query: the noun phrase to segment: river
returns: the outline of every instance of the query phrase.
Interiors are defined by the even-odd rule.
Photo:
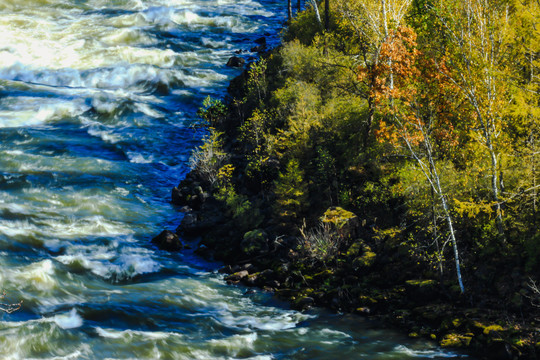
[[[169,204],[170,190],[187,172],[190,152],[200,139],[192,127],[195,111],[207,95],[222,96],[229,80],[240,72],[224,65],[235,50],[254,47],[254,40],[266,32],[274,42],[285,12],[283,1],[211,0],[0,0],[0,285],[7,295],[3,302],[24,301],[21,309],[11,314],[0,314],[0,359],[433,359],[462,357],[423,341],[414,341],[362,318],[317,311],[306,313],[295,312],[266,293],[226,285],[216,270],[219,265],[202,260],[189,251],[173,254],[155,250],[148,241],[164,228],[175,229],[182,215]]]

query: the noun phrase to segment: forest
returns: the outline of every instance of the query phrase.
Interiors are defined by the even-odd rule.
[[[364,314],[380,314],[408,328],[411,336],[428,336],[445,346],[488,348],[498,356],[536,358],[540,352],[540,234],[539,193],[540,77],[540,2],[536,0],[331,0],[323,4],[311,3],[305,11],[295,13],[282,33],[282,46],[265,53],[230,85],[228,97],[222,100],[208,98],[199,112],[205,142],[192,155],[192,180],[186,179],[176,191],[196,179],[213,198],[184,219],[181,231],[189,230],[189,220],[219,222],[220,227],[202,230],[204,249],[229,264],[230,280],[270,287],[300,308],[316,304]],[[239,273],[239,264],[254,263],[256,270]],[[216,220],[216,211],[228,218]]]

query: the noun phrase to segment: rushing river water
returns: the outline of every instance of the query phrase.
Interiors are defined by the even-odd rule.
[[[370,359],[451,358],[460,356],[443,351],[426,342],[412,342],[390,330],[382,330],[359,317],[334,315],[323,312],[301,313],[293,311],[262,292],[246,294],[245,288],[227,286],[215,271],[217,265],[205,262],[188,252],[173,255],[150,247],[149,239],[165,228],[175,229],[181,215],[168,203],[170,190],[186,174],[189,153],[199,140],[190,127],[195,111],[204,97],[223,93],[229,79],[239,72],[223,66],[236,49],[248,49],[262,33],[275,34],[284,15],[284,1],[213,0],[0,0],[0,286],[8,293],[3,302],[25,300],[20,311],[0,316],[0,359]]]

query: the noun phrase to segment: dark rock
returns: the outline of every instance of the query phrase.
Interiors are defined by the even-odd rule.
[[[172,190],[172,194],[171,198],[172,203],[176,205],[185,205],[185,198],[180,189],[176,187],[175,186]]]
[[[210,258],[212,254],[212,252],[210,248],[203,244],[202,244],[193,252],[198,255],[202,257]]]
[[[485,350],[484,356],[491,360],[510,360],[514,359],[512,350],[509,344],[502,341],[492,341]]]
[[[275,279],[275,272],[271,269],[267,269],[259,273],[259,275],[266,283]]]
[[[227,265],[223,267],[218,270],[218,273],[222,273],[229,274],[233,272],[231,266],[229,265]]]
[[[234,273],[226,277],[225,276],[225,280],[235,282],[237,282],[249,276],[249,274],[246,270],[242,270]]]
[[[157,236],[152,239],[151,242],[156,245],[159,249],[169,251],[179,251],[184,247],[179,238],[176,234],[168,230],[164,230]]]
[[[258,274],[252,274],[245,278],[244,279],[244,283],[249,286],[257,286],[258,284]]]
[[[207,233],[218,225],[222,223],[224,219],[222,215],[214,213],[215,214],[208,214],[204,213],[206,217],[204,219],[200,219],[198,213],[194,212],[190,212],[185,215],[179,226],[176,230],[176,233],[187,236],[201,236]]]
[[[257,271],[256,267],[252,264],[250,263],[246,263],[248,264],[245,264],[241,267],[242,269],[248,271],[249,273],[253,273]]]
[[[260,229],[255,229],[244,234],[243,239],[240,245],[242,250],[246,255],[253,256],[260,255],[268,252],[269,248],[268,241],[268,237],[265,231]]]
[[[253,47],[249,50],[252,52],[262,53],[263,52],[266,50],[266,46],[264,45],[259,45],[254,47]]]
[[[184,213],[191,212],[193,209],[186,205],[182,207],[179,210],[179,211]]]
[[[267,42],[265,37],[261,37],[257,39],[254,42],[260,45],[266,45]]]
[[[234,56],[230,58],[227,63],[226,66],[231,67],[243,67],[245,63],[245,59],[237,56]]]
[[[202,206],[204,201],[202,197],[199,195],[194,195],[189,197],[188,204],[195,210],[200,210]]]
[[[279,288],[281,284],[276,280],[271,280],[267,282],[266,285],[273,288]]]
[[[305,309],[310,307],[314,305],[315,301],[312,297],[306,296],[299,299],[295,302],[295,306],[299,309]]]
[[[191,226],[195,224],[198,220],[198,218],[197,214],[193,212],[189,212],[188,214],[187,212],[181,222],[181,225],[185,227],[186,226]]]

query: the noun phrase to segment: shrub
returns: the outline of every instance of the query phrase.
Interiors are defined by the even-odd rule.
[[[226,154],[223,150],[221,137],[222,133],[210,128],[210,133],[203,138],[203,144],[194,150],[190,159],[190,167],[205,181],[211,186],[214,187],[217,185],[219,169],[222,167],[227,158]]]

